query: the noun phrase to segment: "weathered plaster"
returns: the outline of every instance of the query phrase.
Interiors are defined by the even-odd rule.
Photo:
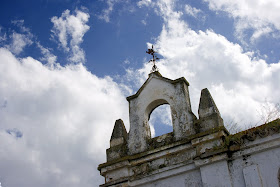
[[[148,123],[150,115],[155,108],[163,104],[170,104],[172,119],[174,136],[177,141],[185,137],[195,134],[195,131],[193,125],[194,121],[196,118],[194,114],[192,113],[191,108],[188,89],[188,84],[183,78],[174,81],[169,79],[164,78],[158,73],[151,73],[148,79],[137,93],[136,95],[128,97],[130,113],[129,114],[130,122],[129,143],[128,141],[129,154],[133,154],[145,151],[148,147],[148,141],[151,137],[150,127]]]
[[[222,160],[224,161],[217,162],[214,164],[210,164],[200,167],[201,175],[204,187],[231,187],[232,185],[230,175],[228,168],[228,165],[226,160]]]
[[[225,129],[221,115],[210,93],[207,89],[202,89],[199,107],[199,119],[196,119],[191,110],[188,89],[188,82],[183,78],[172,80],[163,77],[157,72],[153,72],[136,94],[127,98],[130,105],[130,131],[128,135],[122,120],[117,120],[114,127],[110,142],[110,148],[106,150],[107,154],[107,162],[99,165],[100,174],[105,177],[105,183],[100,186],[121,187],[137,186],[146,187],[186,187],[191,186],[198,187],[202,186],[207,187],[218,187],[222,186],[229,187],[245,187],[254,186],[273,187],[279,185],[280,165],[280,119],[267,124],[232,135]],[[172,114],[173,132],[157,137],[151,138],[149,126],[148,122],[150,113],[158,106],[166,103],[170,104]]]

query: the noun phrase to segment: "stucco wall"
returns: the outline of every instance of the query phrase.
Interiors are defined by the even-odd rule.
[[[183,78],[172,80],[162,77],[157,71],[150,74],[148,79],[135,95],[128,97],[130,114],[130,130],[128,135],[122,120],[117,120],[110,141],[110,147],[107,151],[107,162],[99,165],[98,169],[105,178],[105,182],[101,187],[127,187],[131,186],[148,187],[182,187],[186,186],[203,187],[275,187],[280,186],[280,119],[261,126],[243,131],[231,136],[225,128],[219,111],[208,89],[202,89],[199,107],[199,120],[195,117],[191,110],[188,88],[188,82]],[[169,104],[171,108],[173,128],[173,132],[157,137],[151,138],[149,126],[148,122],[150,113],[158,106],[165,103]]]
[[[240,186],[256,186],[254,182],[261,183],[260,186],[267,187],[276,187],[280,186],[278,176],[278,172],[280,168],[280,150],[279,145],[280,141],[279,140],[274,143],[278,143],[278,147],[270,148],[268,149],[270,142],[266,143],[262,143],[262,144],[255,147],[252,149],[260,149],[255,152],[252,152],[248,150],[243,150],[245,151],[235,153],[233,156],[234,159],[228,163],[232,179],[233,185],[237,187]],[[247,175],[243,174],[247,172],[251,173]],[[254,181],[250,181],[252,177]],[[246,177],[248,182],[246,183]],[[268,139],[272,137],[267,137]]]
[[[194,170],[185,173],[176,175],[174,176],[170,176],[167,178],[161,179],[148,184],[144,184],[139,186],[140,187],[198,187],[202,186],[202,184],[201,175],[199,170]]]
[[[232,186],[237,187],[277,187],[280,185],[278,177],[278,172],[280,168],[280,149],[279,144],[280,138],[279,133],[265,138],[261,140],[256,140],[256,142],[248,142],[242,146],[249,148],[234,153],[231,158],[224,159],[220,161],[213,162],[205,165],[198,166],[194,166],[196,169],[177,174],[175,174],[171,169],[164,172],[149,176],[140,182],[145,183],[138,186],[156,187],[160,186],[165,187],[182,187],[186,186],[209,187],[228,187]],[[132,186],[138,183],[136,182],[132,183]],[[145,181],[150,181],[147,183],[143,182]],[[185,168],[190,167],[190,166],[185,166]]]

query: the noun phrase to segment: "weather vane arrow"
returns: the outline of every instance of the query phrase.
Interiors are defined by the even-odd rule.
[[[153,62],[153,66],[151,72],[155,72],[159,70],[158,69],[155,63],[157,59],[158,61],[159,59],[156,55],[156,53],[158,52],[154,51],[153,46],[152,44],[152,48],[145,52],[147,53],[151,55],[152,55],[153,58],[150,60],[149,61],[149,62]]]

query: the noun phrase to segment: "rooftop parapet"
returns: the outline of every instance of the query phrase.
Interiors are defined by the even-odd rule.
[[[223,119],[222,119],[219,111],[209,91],[207,88],[206,88],[201,91],[201,95],[200,100],[198,112],[199,116],[199,119],[195,128],[196,128],[197,133],[200,132],[204,132],[211,129],[218,127],[224,126]]]
[[[121,119],[117,119],[119,120],[116,120],[113,131],[111,136],[110,143],[110,148],[106,150],[107,156],[107,161],[109,161],[120,158],[126,155],[127,155],[127,143],[128,135],[126,129],[122,120]]]

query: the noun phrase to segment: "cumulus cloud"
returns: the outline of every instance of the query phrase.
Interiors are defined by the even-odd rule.
[[[157,120],[159,120],[162,124],[172,126],[171,119],[171,114],[170,105],[166,104],[164,105],[162,105],[158,107],[151,113],[150,120],[152,123],[156,121]],[[157,118],[159,119],[156,119]]]
[[[132,1],[128,0],[106,0],[107,8],[103,9],[101,14],[96,16],[98,17],[98,18],[105,21],[107,23],[109,23],[111,18],[110,17],[112,13],[114,10],[115,5],[118,4],[124,4],[126,5],[122,7],[122,11],[127,11],[131,13],[135,11],[135,7],[130,3]]]
[[[144,6],[148,6],[152,4],[152,1],[150,0],[140,0],[142,1],[138,1],[137,4],[140,8]]]
[[[280,25],[279,18],[280,20],[280,14],[279,10],[280,6],[280,1],[276,0],[268,0],[264,1],[260,0],[250,1],[237,1],[215,0],[203,0],[209,3],[209,8],[214,11],[222,11],[227,12],[229,16],[234,18],[235,22],[236,34],[239,38],[239,39],[244,40],[245,35],[246,35],[245,31],[249,29],[254,29],[253,34],[249,37],[251,37],[251,41],[254,41],[260,37],[264,35],[270,34],[276,30],[278,32],[277,36],[279,37]]]
[[[7,49],[0,48],[0,117],[1,121],[0,128],[0,173],[2,185],[11,187],[50,186],[96,186],[104,182],[96,168],[100,163],[105,162],[105,150],[108,146],[115,119],[122,118],[128,126],[128,109],[127,102],[119,86],[109,77],[100,78],[92,74],[81,64],[51,68],[30,57],[18,59]]]
[[[0,43],[6,40],[7,38],[7,37],[6,33],[3,33],[2,29],[3,31],[3,29],[0,25]]]
[[[24,26],[24,20],[13,20],[12,23],[13,24],[18,27],[20,32],[17,32],[13,30],[11,34],[9,34],[8,39],[9,37],[9,41],[7,41],[6,33],[5,32],[4,37],[1,37],[0,42],[1,40],[3,41],[8,42],[10,43],[6,45],[6,49],[7,48],[15,54],[17,55],[21,53],[24,49],[25,47],[30,45],[33,44],[33,40],[32,42],[34,36],[33,35],[30,31],[30,29]]]
[[[114,5],[116,1],[117,0],[107,0],[107,2],[108,8],[103,10],[101,15],[98,16],[98,18],[103,20],[108,23],[109,21],[110,23],[110,15],[113,10]]]
[[[141,20],[141,22],[143,25],[147,25],[147,24],[146,20]]]
[[[168,133],[172,131],[171,111],[170,106],[171,105],[166,104],[158,107],[152,112],[150,116],[149,123],[151,131],[151,137],[153,137]],[[167,130],[171,130],[169,131],[167,133]]]
[[[90,16],[86,13],[76,10],[74,16],[67,10],[59,17],[53,17],[53,38],[57,37],[62,49],[71,54],[70,61],[76,62],[64,67],[44,65],[39,61],[30,57],[19,59],[7,49],[0,48],[0,152],[0,173],[2,186],[16,187],[21,186],[97,186],[105,181],[96,169],[97,165],[105,161],[105,150],[108,146],[115,119],[122,118],[128,130],[128,107],[123,92],[131,92],[131,86],[135,91],[145,81],[151,69],[151,64],[146,64],[138,70],[127,69],[126,80],[118,84],[109,77],[100,78],[90,73],[80,62],[84,62],[84,53],[80,47],[84,35],[90,27],[86,24]],[[156,13],[163,18],[164,23],[160,35],[156,38],[154,47],[163,57],[158,66],[162,75],[174,79],[183,76],[190,82],[190,93],[194,114],[197,111],[201,89],[208,87],[225,121],[233,120],[245,124],[254,124],[259,122],[258,110],[266,101],[273,110],[273,104],[279,102],[280,63],[268,64],[263,60],[253,58],[252,52],[244,52],[240,45],[228,41],[225,37],[210,30],[196,32],[190,28],[186,22],[181,19],[183,13],[175,9],[173,1],[165,0],[154,2],[143,0],[137,4],[142,7],[149,5],[154,6]],[[49,49],[42,46],[38,43],[46,61],[52,64],[56,64],[56,58]],[[163,115],[161,120],[165,122],[167,118]]]
[[[51,51],[51,49],[43,47],[40,43],[40,42],[35,43],[37,44],[37,46],[40,50],[43,56],[41,59],[43,61],[45,61],[49,64],[47,65],[53,66],[55,65],[57,60],[57,56],[54,55]]]
[[[85,55],[84,50],[80,48],[80,44],[83,42],[83,38],[85,34],[89,29],[90,28],[87,24],[87,23],[89,19],[89,14],[80,10],[75,10],[75,14],[70,14],[70,10],[65,10],[60,17],[55,16],[51,18],[52,23],[54,24],[52,30],[52,37],[53,39],[58,38],[59,43],[62,49],[66,52],[70,52],[70,54],[69,61],[75,63],[84,63],[85,61]]]
[[[29,28],[24,25],[24,20],[13,20],[11,21],[12,23],[13,24],[19,28],[21,32],[28,33],[30,35],[32,35],[32,33],[31,33]]]
[[[193,17],[197,18],[200,13],[202,13],[202,11],[201,10],[191,6],[187,4],[186,6],[185,4],[185,12],[189,15]]]
[[[32,44],[33,43],[29,36],[15,32],[13,32],[11,36],[10,34],[11,43],[6,47],[8,48],[15,54],[17,55],[21,53],[25,47]]]
[[[227,40],[224,36],[217,34],[213,30],[200,31],[196,32],[190,28],[186,22],[181,19],[182,12],[175,10],[175,4],[168,0],[162,0],[157,2],[157,10],[159,15],[163,17],[164,21],[163,28],[159,36],[156,40],[154,46],[164,58],[158,64],[161,74],[164,76],[175,79],[183,75],[190,83],[190,91],[193,110],[197,115],[200,94],[200,90],[206,87],[209,89],[226,123],[230,121],[236,122],[240,125],[246,126],[260,124],[260,117],[258,111],[266,100],[271,103],[278,103],[279,99],[280,63],[271,64],[267,64],[265,60],[253,58],[251,52],[244,52],[241,46]],[[145,64],[143,68],[134,72],[138,74],[135,78],[138,78],[140,85],[144,81],[151,68],[151,64]]]

